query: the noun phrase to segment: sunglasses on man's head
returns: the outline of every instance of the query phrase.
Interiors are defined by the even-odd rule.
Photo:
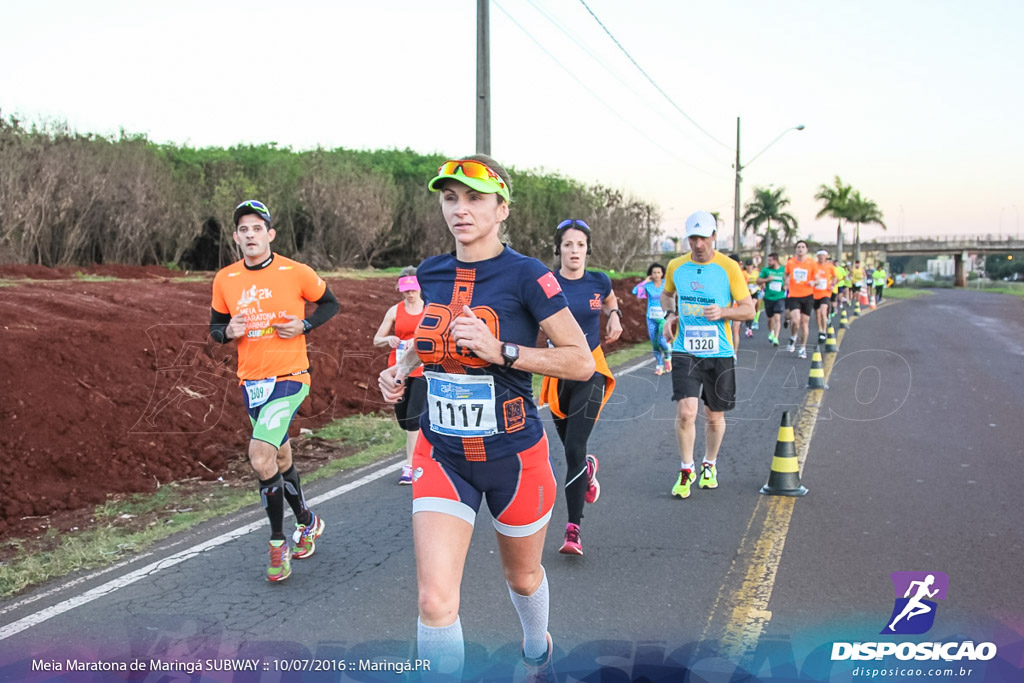
[[[263,203],[256,200],[245,200],[236,207],[236,211],[242,208],[252,208],[256,213],[269,219],[270,215],[270,211]]]

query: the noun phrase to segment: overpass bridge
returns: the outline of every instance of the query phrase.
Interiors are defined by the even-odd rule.
[[[970,254],[989,254],[1013,251],[1024,251],[1024,237],[1017,235],[974,234],[976,235],[906,236],[887,235],[870,240],[861,240],[860,251],[873,254],[878,261],[885,262],[892,256],[923,255],[952,255],[954,259],[954,286],[966,286],[966,277],[963,264]],[[836,244],[822,245],[834,252]],[[844,252],[848,248],[844,244]]]

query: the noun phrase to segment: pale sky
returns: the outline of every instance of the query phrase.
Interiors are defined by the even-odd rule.
[[[1021,234],[1024,90],[1018,81],[1024,60],[1024,3],[1014,0],[727,1],[586,0],[591,9],[653,80],[707,135],[682,116],[625,57],[578,0],[491,0],[492,156],[519,169],[540,169],[621,189],[660,208],[667,234],[680,234],[685,216],[699,208],[720,212],[723,236],[732,234],[736,117],[742,117],[741,163],[746,164],[782,132],[801,123],[807,129],[788,132],[743,171],[742,201],[748,202],[756,185],[784,186],[803,237],[835,238],[835,220],[817,220],[816,190],[837,174],[881,207],[891,234]],[[167,2],[0,0],[0,115],[65,121],[81,133],[145,133],[151,140],[199,146],[273,142],[292,148],[404,148],[456,157],[475,151],[476,2],[308,0],[302,3],[178,0]]]

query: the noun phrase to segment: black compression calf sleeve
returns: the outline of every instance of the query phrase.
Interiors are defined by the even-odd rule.
[[[271,527],[271,540],[286,540],[283,531],[283,517],[284,511],[283,488],[284,481],[279,473],[268,480],[259,480],[259,486],[260,496],[267,513]]]
[[[281,474],[284,482],[284,496],[292,509],[296,519],[299,523],[305,525],[311,522],[311,513],[305,501],[301,488],[299,474],[297,470],[293,464],[287,471]]]

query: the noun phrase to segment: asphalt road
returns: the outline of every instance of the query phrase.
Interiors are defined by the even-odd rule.
[[[950,580],[928,635],[897,638],[990,641],[1000,648],[995,660],[974,663],[970,680],[1022,680],[1024,604],[1018,585],[1024,558],[1020,483],[1024,477],[1024,301],[1009,296],[948,290],[913,301],[890,302],[850,322],[836,354],[826,354],[829,389],[807,390],[808,362],[768,346],[764,330],[742,342],[738,363],[739,404],[732,413],[719,462],[721,488],[680,501],[668,495],[678,469],[669,377],[653,377],[651,364],[628,368],[590,441],[600,460],[601,500],[585,511],[582,558],[558,555],[565,515],[562,499],[557,502],[544,557],[552,594],[551,623],[559,674],[565,680],[689,680],[797,680],[850,680],[854,662],[830,662],[832,642],[881,640],[895,597],[889,574],[896,571],[944,572]],[[408,488],[397,485],[397,460],[315,484],[306,497],[333,496],[315,505],[328,525],[314,558],[293,564],[293,577],[279,586],[263,581],[267,533],[260,509],[203,527],[129,564],[0,604],[0,680],[119,680],[160,681],[395,680],[395,673],[353,671],[359,660],[415,661],[416,592]],[[519,651],[521,631],[503,581],[489,515],[481,511],[465,571],[461,616],[467,644],[467,677],[507,681]],[[783,411],[794,417],[807,497],[763,496]],[[69,661],[141,663],[139,672],[82,674],[38,670],[46,663]],[[558,477],[563,476],[561,447],[549,428]],[[336,669],[297,674],[293,666]],[[256,671],[238,671],[252,658]],[[153,670],[157,659],[172,670]]]

